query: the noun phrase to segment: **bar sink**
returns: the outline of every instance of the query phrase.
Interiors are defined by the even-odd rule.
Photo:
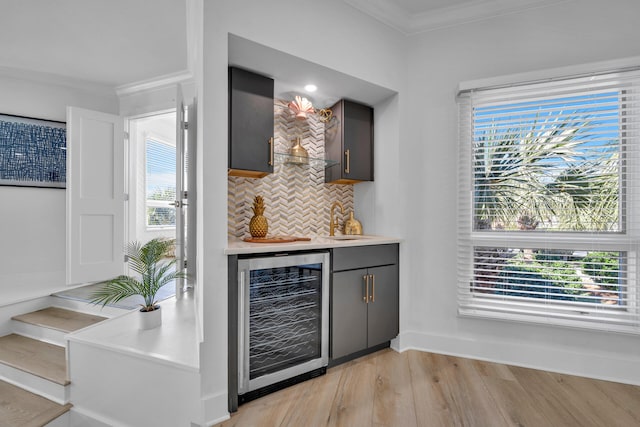
[[[326,238],[334,240],[362,240],[369,239],[373,236],[359,235],[340,235],[336,236],[327,236]]]

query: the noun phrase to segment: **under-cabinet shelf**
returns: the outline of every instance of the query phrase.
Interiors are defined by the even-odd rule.
[[[295,156],[285,153],[275,152],[275,164],[300,165],[308,164],[300,161],[302,159],[304,159],[299,156]],[[338,165],[340,163],[336,161],[320,158],[307,157],[308,163],[311,167],[318,168],[326,168]]]

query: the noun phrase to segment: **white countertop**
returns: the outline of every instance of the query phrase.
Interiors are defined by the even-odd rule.
[[[227,255],[260,253],[290,251],[298,251],[316,249],[322,249],[374,245],[400,243],[402,239],[391,237],[368,235],[362,236],[336,236],[336,238],[324,237],[315,237],[308,241],[299,241],[287,243],[250,243],[239,240],[229,240],[228,245],[224,252]]]

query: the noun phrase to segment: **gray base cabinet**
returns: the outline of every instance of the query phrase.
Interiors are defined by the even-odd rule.
[[[367,348],[367,323],[368,305],[362,301],[365,294],[363,289],[364,283],[363,276],[368,273],[365,269],[333,273],[332,317],[331,356],[335,359]]]
[[[380,345],[396,337],[399,331],[399,289],[398,244],[333,249],[333,259],[331,310],[331,359],[337,359]]]

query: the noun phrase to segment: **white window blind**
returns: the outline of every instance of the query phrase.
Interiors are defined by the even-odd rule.
[[[640,203],[640,145],[638,135],[640,119],[640,71],[632,70],[502,87],[464,91],[459,94],[459,176],[458,221],[459,228],[458,285],[459,314],[464,315],[640,333],[638,278]]]
[[[175,227],[176,215],[175,207],[171,205],[176,199],[176,149],[173,145],[153,139],[147,138],[145,142],[146,168],[146,224],[148,228],[170,228]]]

